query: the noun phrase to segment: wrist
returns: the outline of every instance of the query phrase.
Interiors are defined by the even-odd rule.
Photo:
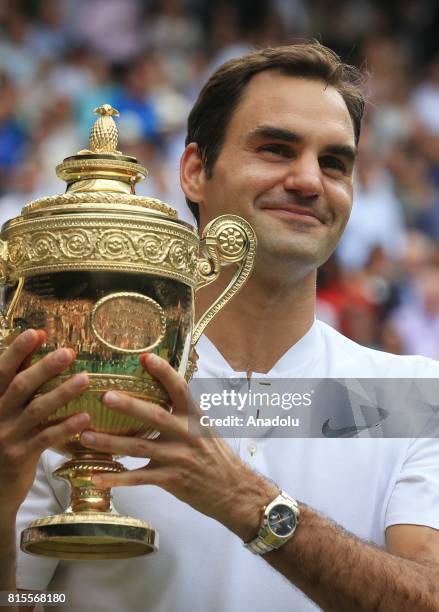
[[[5,534],[11,531],[15,532],[16,525],[16,521],[19,508],[12,508],[8,507],[7,501],[3,503],[0,500],[0,508],[2,508],[0,512],[0,534]]]
[[[228,514],[228,519],[224,524],[245,543],[249,541],[255,537],[259,530],[264,509],[279,493],[278,487],[272,483],[256,475],[257,477],[251,486],[247,480],[247,487],[238,494],[233,496],[232,505],[234,506]]]

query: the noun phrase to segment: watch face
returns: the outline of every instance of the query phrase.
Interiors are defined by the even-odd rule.
[[[269,526],[275,535],[282,537],[288,536],[290,534],[294,531],[296,524],[296,516],[291,508],[282,504],[278,504],[272,508],[268,515],[267,520]]]

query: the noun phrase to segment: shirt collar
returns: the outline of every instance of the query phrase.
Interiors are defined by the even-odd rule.
[[[258,378],[269,377],[298,377],[305,370],[309,371],[310,363],[318,356],[319,322],[315,319],[312,325],[302,338],[286,351],[272,369],[267,373],[253,373],[253,376]],[[240,372],[234,371],[213,343],[204,334],[200,339],[197,346],[197,351],[200,355],[198,376],[208,378],[219,378],[232,376],[238,378],[247,378],[246,372]]]

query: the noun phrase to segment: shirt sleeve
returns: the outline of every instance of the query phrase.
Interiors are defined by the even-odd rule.
[[[387,508],[385,520],[385,528],[395,524],[410,524],[428,526],[439,530],[439,438],[434,437],[430,438],[421,438],[413,440],[408,447],[407,454],[398,476]]]
[[[61,463],[66,459],[50,451],[46,451],[41,457],[37,466],[36,477],[29,493],[18,512],[16,527],[17,549],[17,588],[41,590],[46,589],[56,569],[59,560],[40,556],[36,556],[25,553],[20,549],[20,540],[22,531],[34,520],[63,512],[67,504],[63,506],[62,499],[68,498],[68,485],[60,482],[59,492],[55,493],[51,474],[54,462]]]

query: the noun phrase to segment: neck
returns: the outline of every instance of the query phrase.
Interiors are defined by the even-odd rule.
[[[206,329],[205,335],[209,338],[235,371],[267,373],[271,369],[287,350],[305,335],[314,321],[316,290],[316,272],[312,271],[303,276],[288,282],[280,282],[272,277],[259,278],[254,274],[240,291],[214,318]],[[230,269],[223,269],[219,281],[197,292],[196,305],[197,320],[221,293],[227,285],[234,272]]]

